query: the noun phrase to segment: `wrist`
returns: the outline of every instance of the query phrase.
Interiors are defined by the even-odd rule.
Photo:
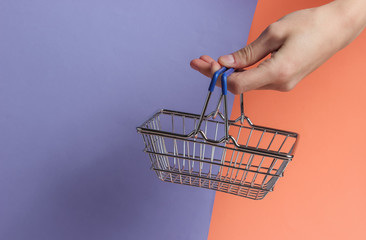
[[[335,1],[314,9],[321,15],[326,17],[322,20],[331,22],[324,22],[328,28],[323,31],[330,33],[332,39],[331,44],[338,51],[342,49],[350,43],[362,32],[366,25],[366,0],[335,0]]]
[[[360,33],[366,26],[366,1],[364,0],[336,0],[328,5],[332,7],[339,13],[339,17],[343,19],[346,28],[353,29],[357,32]]]

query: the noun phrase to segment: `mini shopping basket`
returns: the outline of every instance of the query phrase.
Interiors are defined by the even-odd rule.
[[[152,164],[151,168],[155,171],[159,179],[168,182],[193,186],[215,190],[257,200],[262,199],[273,189],[276,182],[282,176],[287,165],[292,160],[298,134],[286,131],[254,125],[244,114],[243,95],[240,96],[241,108],[241,116],[235,120],[228,120],[227,103],[227,77],[235,71],[224,67],[215,73],[211,81],[201,115],[163,109],[156,113],[139,127],[137,127],[137,131],[142,134],[145,145],[144,151],[149,155]],[[217,80],[221,75],[222,93],[214,111],[206,115],[206,110]],[[219,111],[223,99],[223,114]]]

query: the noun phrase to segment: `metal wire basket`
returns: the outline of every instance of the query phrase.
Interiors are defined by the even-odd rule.
[[[162,109],[136,129],[142,136],[145,143],[145,152],[149,155],[153,169],[161,180],[168,182],[193,186],[215,190],[257,200],[262,199],[273,189],[276,182],[281,177],[288,163],[292,160],[298,134],[286,131],[254,125],[244,114],[243,95],[240,96],[241,104],[241,116],[235,120],[229,120],[227,112],[227,78],[235,69],[222,68],[215,73],[210,84],[209,90],[201,115]],[[209,101],[217,80],[221,75],[222,93],[215,110],[207,115],[205,115]],[[222,100],[224,100],[224,114],[219,111]]]

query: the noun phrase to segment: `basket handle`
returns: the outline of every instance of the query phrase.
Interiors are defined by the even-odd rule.
[[[222,74],[221,80],[222,88],[222,93],[224,96],[227,95],[227,79],[235,70],[236,69],[230,68]],[[241,123],[243,123],[245,119],[247,120],[250,125],[252,125],[252,123],[249,118],[246,117],[244,113],[244,100],[243,93],[241,93],[240,96],[240,105],[241,113],[240,117],[236,120],[233,122],[236,122],[240,120]],[[221,70],[220,68],[219,72]],[[227,116],[224,117],[227,118]],[[218,109],[217,110],[218,112]]]
[[[216,85],[217,80],[221,74],[227,70],[227,68],[226,67],[222,67],[222,68],[215,72],[213,76],[208,89],[211,93],[213,92]]]
[[[201,125],[206,112],[209,101],[211,97],[211,95],[214,90],[217,80],[220,76],[222,73],[221,80],[222,90],[222,94],[218,103],[217,106],[214,116],[215,117],[218,111],[222,98],[224,99],[224,110],[225,132],[225,139],[228,140],[229,138],[228,130],[229,126],[228,122],[229,122],[228,118],[227,107],[227,77],[235,71],[235,69],[231,68],[229,69],[225,67],[222,67],[222,68],[215,72],[210,83],[208,90],[209,91],[204,104],[200,117],[199,121],[195,130],[193,134],[197,137],[197,135],[200,130]],[[211,115],[207,116],[205,117],[210,117]]]
[[[200,118],[195,130],[193,130],[190,136],[194,135],[196,138],[200,130],[200,128],[204,118],[208,118],[211,117],[215,118],[219,111],[220,106],[223,98],[224,100],[224,115],[220,117],[222,117],[225,122],[225,135],[224,139],[227,141],[232,138],[229,134],[229,122],[236,122],[240,120],[241,124],[246,119],[250,125],[253,125],[249,119],[244,114],[244,110],[243,93],[241,93],[240,98],[241,111],[241,115],[238,119],[234,120],[229,120],[228,116],[227,105],[227,79],[236,69],[223,67],[215,72],[210,83],[208,90],[209,91],[207,96],[201,113]],[[205,115],[207,108],[211,95],[214,90],[217,81],[221,74],[222,93],[219,100],[215,111],[206,116]]]
[[[229,123],[227,107],[227,78],[236,70],[232,68],[230,68],[222,74],[221,80],[222,90],[222,95],[224,99],[224,112],[225,120],[224,118],[225,124],[225,138],[227,142],[229,139]]]
[[[228,76],[229,76],[236,70],[232,68],[231,68],[229,69],[223,73],[221,78],[222,92],[223,95],[227,95],[227,80]],[[221,70],[220,68],[219,72]]]

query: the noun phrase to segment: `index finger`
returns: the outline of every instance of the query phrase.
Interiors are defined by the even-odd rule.
[[[263,62],[257,67],[247,70],[240,72],[235,72],[228,77],[228,83],[227,81],[229,91],[236,95],[241,93],[260,88],[269,84],[273,81],[274,77],[271,68],[272,63],[271,59],[270,59]]]

